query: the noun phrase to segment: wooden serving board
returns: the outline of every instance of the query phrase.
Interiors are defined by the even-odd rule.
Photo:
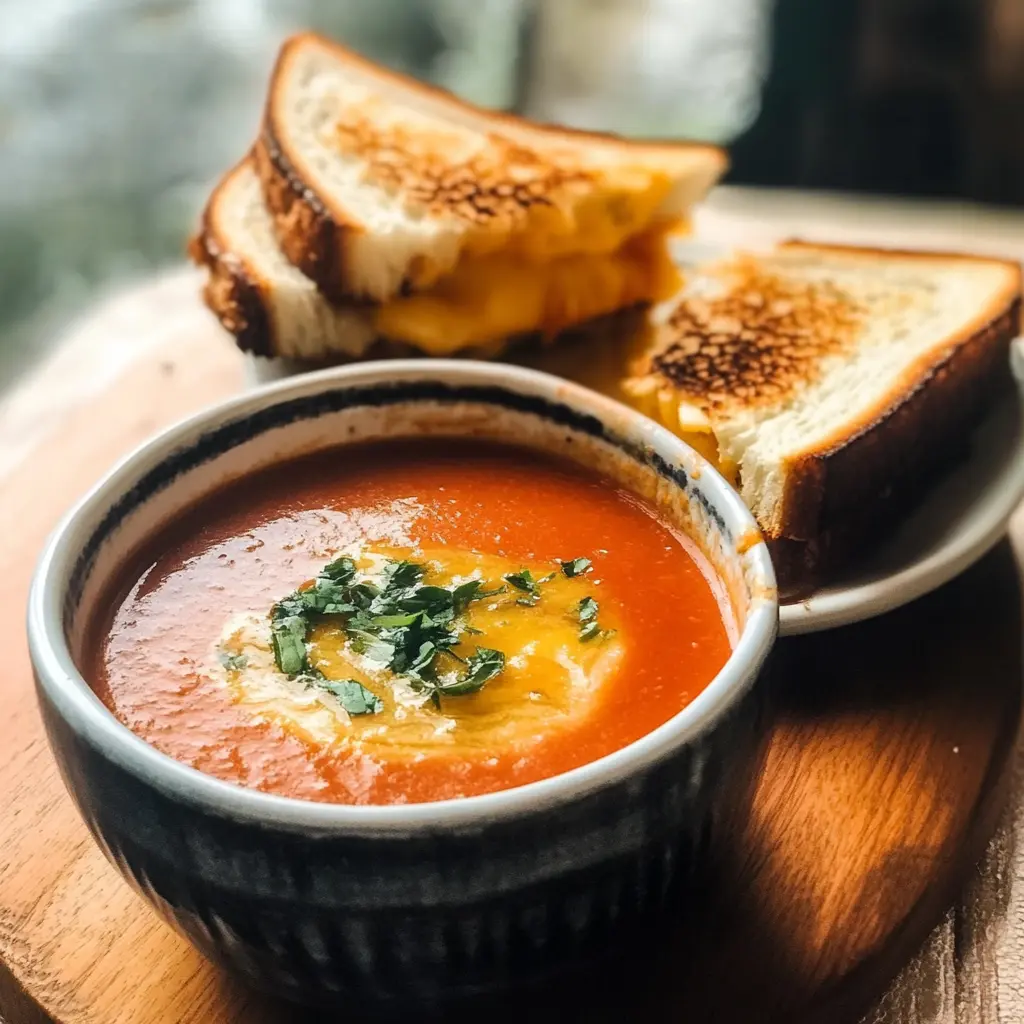
[[[779,643],[773,677],[775,707],[759,786],[750,815],[716,840],[718,873],[703,905],[660,940],[660,953],[641,966],[547,993],[529,1009],[533,1019],[737,1021],[741,1024],[840,1024],[865,1012],[940,919],[993,831],[1020,717],[1021,592],[1018,562],[1008,541],[962,578],[937,593],[878,621]],[[0,1014],[9,1024],[278,1024],[322,1018],[269,1003],[218,972],[156,918],[121,880],[88,836],[58,778],[36,710],[23,631],[23,609],[33,562],[46,535],[69,504],[123,453],[164,424],[242,386],[242,360],[197,306],[195,277],[180,273],[99,310],[31,384],[0,409],[0,639],[4,669],[0,679]]]

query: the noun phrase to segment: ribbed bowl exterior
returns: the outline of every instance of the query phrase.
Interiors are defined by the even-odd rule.
[[[210,957],[256,985],[292,1001],[387,1013],[421,1010],[543,981],[640,934],[665,905],[672,889],[684,897],[699,888],[715,818],[734,814],[747,802],[758,760],[756,746],[766,687],[755,685],[715,727],[645,772],[559,806],[462,830],[377,835],[313,834],[239,820],[188,805],[122,769],[71,729],[39,690],[44,719],[66,783],[88,825],[110,860],[145,899]]]

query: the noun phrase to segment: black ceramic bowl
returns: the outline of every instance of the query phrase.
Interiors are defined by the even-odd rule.
[[[754,740],[763,687],[755,686],[776,633],[778,610],[771,564],[751,515],[724,480],[680,439],[617,403],[541,373],[488,364],[419,361],[368,364],[298,377],[221,404],[160,435],[121,463],[65,519],[43,553],[29,600],[28,631],[40,705],[63,778],[90,830],[112,862],[155,908],[209,956],[262,987],[291,999],[379,1011],[423,1008],[536,980],[597,955],[663,907],[670,891],[686,884],[699,869],[709,821],[737,797],[732,786]],[[122,725],[94,694],[77,667],[93,610],[124,555],[186,507],[232,478],[297,454],[372,438],[425,434],[511,440],[593,466],[654,504],[663,518],[692,539],[716,574],[736,632],[733,655],[704,692],[674,718],[630,746],[557,777],[502,792],[431,804],[363,807],[306,802],[249,790],[208,777],[160,753]]]

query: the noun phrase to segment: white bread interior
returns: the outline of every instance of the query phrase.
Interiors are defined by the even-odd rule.
[[[264,347],[275,356],[320,361],[333,356],[358,357],[364,354],[376,339],[371,316],[367,311],[356,308],[335,307],[326,302],[312,281],[288,262],[278,245],[271,216],[266,207],[258,178],[250,160],[246,159],[226,175],[211,197],[206,213],[204,230],[222,254],[218,259],[237,264],[234,272],[240,272],[258,289],[268,321],[268,334]]]
[[[410,268],[427,261],[435,275],[449,272],[456,264],[473,228],[466,220],[445,211],[432,212],[397,188],[384,188],[365,180],[365,163],[336,146],[333,133],[341,111],[373,103],[373,121],[377,125],[430,135],[439,131],[452,136],[453,157],[466,159],[492,146],[494,134],[535,151],[568,154],[568,159],[599,173],[604,168],[655,167],[672,177],[672,185],[657,211],[659,220],[681,217],[704,196],[726,168],[725,154],[714,146],[680,143],[634,143],[611,137],[547,128],[465,104],[448,94],[387,71],[312,33],[292,38],[282,49],[268,98],[265,126],[298,178],[345,232],[344,293],[382,301],[395,296],[410,278]]]

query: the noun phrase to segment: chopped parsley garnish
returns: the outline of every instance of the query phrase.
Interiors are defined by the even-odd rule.
[[[504,583],[488,590],[479,578],[445,586],[423,583],[428,566],[407,560],[389,560],[376,580],[359,579],[356,563],[346,555],[327,564],[315,578],[274,605],[271,611],[271,643],[277,668],[286,675],[332,694],[351,715],[379,713],[384,706],[380,698],[356,679],[330,680],[309,662],[307,640],[315,624],[324,617],[335,617],[354,651],[399,677],[440,709],[441,698],[475,693],[506,669],[506,658],[503,652],[480,646],[471,654],[454,650],[468,636],[482,633],[463,619],[471,604],[505,592],[507,584],[520,594],[513,603],[531,608],[540,601],[540,586],[555,578],[557,571],[536,578],[527,567],[504,576]],[[581,642],[612,635],[597,624],[598,601],[587,595],[573,609],[580,626],[578,637]],[[559,563],[563,574],[572,580],[593,568],[589,558],[578,558]]]
[[[537,604],[540,599],[539,585],[548,582],[556,576],[555,572],[536,579],[528,568],[523,568],[519,572],[507,574],[503,577],[505,581],[515,588],[526,593],[528,598],[517,598],[516,603],[523,606],[531,606]]]
[[[601,628],[597,620],[599,608],[598,602],[592,596],[588,595],[579,602],[575,609],[578,619],[581,624],[578,636],[581,642],[587,642],[596,638],[606,639],[614,635],[614,630],[605,630]]]
[[[348,713],[353,716],[378,713],[383,710],[384,705],[380,698],[370,690],[354,679],[338,680],[331,680],[322,676],[316,681],[315,685],[334,696]]]
[[[385,590],[393,589],[410,588],[416,585],[422,578],[426,568],[419,564],[408,561],[390,561],[384,570],[383,577]]]
[[[373,661],[385,665],[389,665],[395,656],[395,645],[371,632],[366,630],[353,627],[347,630],[349,636],[357,653],[361,654]]]
[[[518,572],[506,574],[504,580],[517,589],[532,594],[536,592],[537,586],[537,582],[534,578],[530,570],[524,568]]]
[[[342,584],[347,584],[353,582],[357,569],[355,561],[347,556],[343,556],[327,564],[319,575]]]
[[[439,683],[437,688],[442,695],[461,695],[478,692],[488,681],[504,670],[506,659],[502,652],[488,648],[478,647],[475,653],[466,660],[467,669],[463,677]]]
[[[307,667],[307,654],[305,641],[309,625],[306,616],[294,612],[289,605],[285,615],[272,617],[272,629],[271,642],[276,663],[282,672],[289,676],[294,676],[303,672]]]
[[[561,563],[562,571],[567,578],[572,578],[580,576],[589,571],[592,567],[592,563],[590,559],[583,557],[579,557],[566,562]]]
[[[453,650],[467,633],[481,633],[460,620],[470,604],[505,591],[504,585],[487,590],[479,579],[448,587],[422,583],[427,567],[408,560],[387,562],[378,582],[357,579],[357,568],[353,560],[344,556],[328,564],[317,577],[277,603],[271,611],[271,642],[277,667],[286,675],[321,687],[335,695],[350,714],[377,713],[383,708],[382,702],[357,680],[330,681],[309,664],[306,642],[315,622],[326,616],[340,616],[340,624],[355,651],[405,679],[413,689],[426,694],[438,708],[441,696],[474,693],[505,668],[504,654],[481,647],[465,659]],[[466,666],[460,673],[444,672],[443,656]]]

